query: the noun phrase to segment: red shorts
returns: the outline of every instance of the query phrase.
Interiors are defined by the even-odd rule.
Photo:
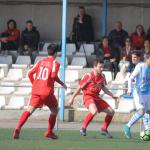
[[[83,99],[83,103],[87,109],[89,109],[89,105],[91,104],[95,104],[99,113],[108,108],[109,107],[111,106],[107,103],[107,102],[102,99],[98,97],[95,98],[95,97],[89,95],[85,95]]]
[[[49,107],[50,108],[57,108],[58,106],[57,100],[54,94],[46,95],[35,95],[33,93],[30,99],[29,105],[35,107],[40,108],[44,106],[42,105],[45,105]]]

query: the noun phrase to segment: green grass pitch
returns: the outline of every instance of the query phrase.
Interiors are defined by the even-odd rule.
[[[59,139],[57,140],[53,140],[43,137],[44,129],[23,129],[21,133],[20,138],[19,140],[14,140],[12,139],[12,135],[13,129],[0,129],[0,150],[149,150],[150,148],[150,141],[145,142],[140,140],[139,135],[139,133],[135,133],[133,134],[134,138],[130,140],[129,140],[124,137],[123,133],[119,132],[116,132],[112,133],[114,138],[112,139],[108,139],[100,134],[98,131],[91,131],[87,132],[87,136],[85,137],[80,136],[79,131],[56,131],[57,135],[58,133]]]

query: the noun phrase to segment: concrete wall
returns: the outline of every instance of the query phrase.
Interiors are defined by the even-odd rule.
[[[30,4],[26,4],[20,3],[13,5],[10,3],[2,3],[2,0],[0,0],[0,32],[4,31],[6,27],[6,23],[8,19],[12,18],[16,20],[18,25],[19,30],[23,30],[25,26],[25,21],[29,19],[33,20],[34,23],[40,32],[42,40],[51,41],[61,40],[61,16],[62,12],[61,5],[60,1],[49,0],[52,2],[59,2],[57,3],[51,3],[54,5],[50,5],[50,3],[41,3],[42,5],[34,3]],[[149,18],[150,10],[149,5],[150,7],[150,1],[142,0],[126,0],[120,1],[122,2],[116,0],[112,1],[113,0],[108,0],[109,5],[108,6],[108,33],[112,28],[113,30],[113,24],[115,20],[121,20],[123,23],[123,27],[130,33],[134,31],[135,30],[135,26],[140,23],[144,25],[146,32],[150,24]],[[78,0],[74,1],[72,0],[70,1],[69,1],[67,21],[67,35],[69,36],[70,33],[72,28],[73,19],[76,15],[78,10],[77,6],[81,3],[86,5],[86,7],[87,13],[91,15],[93,19],[93,22],[95,30],[95,38],[99,38],[100,37],[101,29],[101,1],[95,0],[92,1],[84,0],[79,3],[79,1]],[[134,4],[135,3],[138,5],[134,6]],[[38,0],[36,0],[37,3]],[[32,0],[27,0],[30,1]]]

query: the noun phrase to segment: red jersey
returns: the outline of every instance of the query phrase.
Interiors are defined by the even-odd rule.
[[[60,65],[58,61],[54,60],[55,59],[51,57],[47,57],[38,62],[30,69],[28,74],[29,78],[32,83],[32,94],[39,95],[48,95],[54,93],[54,82],[56,81],[62,84],[62,83],[59,79],[57,75],[60,67]],[[35,78],[34,76],[35,74]]]
[[[131,36],[133,46],[135,47],[142,48],[144,47],[144,43],[145,37],[144,35],[140,36],[136,35],[138,34],[133,33]]]
[[[79,85],[80,85],[82,90],[85,96],[86,95],[90,95],[96,97],[98,97],[102,87],[105,85],[106,85],[106,80],[104,75],[102,74],[99,76],[94,75],[94,74],[93,70],[92,72],[85,74],[85,76],[79,81]]]
[[[103,49],[104,56],[106,54],[110,54],[111,56],[111,49],[108,47],[104,48]]]
[[[9,29],[4,33],[8,33],[9,35],[7,38],[6,36],[7,40],[8,41],[18,41],[20,37],[20,31],[17,29],[9,30]]]

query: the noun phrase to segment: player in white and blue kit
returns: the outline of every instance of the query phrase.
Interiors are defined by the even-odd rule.
[[[141,56],[141,51],[137,50],[134,50],[132,53],[131,57],[131,61],[132,61],[129,67],[129,72],[132,73],[135,68],[136,65],[143,62],[141,62],[141,58],[142,54]],[[139,94],[138,94],[136,89],[134,85],[132,88],[133,96],[133,101],[135,106],[135,110],[139,110],[140,106],[139,99]],[[150,132],[150,126],[148,126],[148,122],[150,122],[150,118],[149,114],[145,113],[143,117],[142,118],[145,130],[149,130]],[[145,56],[146,58],[146,53]]]
[[[128,81],[128,94],[131,95],[132,89],[132,84],[133,80],[136,80],[136,83],[134,93],[133,93],[135,97],[137,93],[137,99],[139,96],[139,102],[138,109],[137,113],[135,113],[128,123],[124,126],[124,130],[126,137],[130,139],[131,138],[131,134],[130,129],[132,125],[138,121],[141,117],[146,116],[145,113],[146,112],[149,116],[150,110],[150,53],[147,53],[146,56],[146,61],[145,63],[141,63],[137,64]],[[149,130],[150,126],[150,120],[149,118],[147,123],[146,121],[147,127]]]
[[[129,71],[131,74],[134,70],[136,65],[140,63],[142,63],[141,58],[141,51],[137,50],[134,50],[132,53],[131,58],[131,62],[129,66]],[[136,86],[133,86],[135,84],[132,84],[132,88],[133,97],[133,101],[135,106],[135,110],[138,110],[139,108],[139,94],[138,96],[137,91],[135,87]]]

